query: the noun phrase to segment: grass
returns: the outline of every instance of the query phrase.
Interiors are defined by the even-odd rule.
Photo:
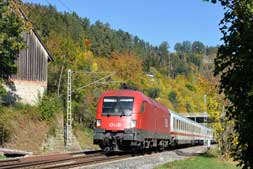
[[[2,155],[0,155],[0,160],[5,159],[6,159],[6,156]]]
[[[88,128],[84,128],[81,126],[79,126],[75,128],[75,134],[79,143],[81,147],[81,148],[86,149],[98,149],[98,146],[94,145],[93,142],[93,130]]]
[[[9,148],[31,151],[35,153],[35,154],[40,153],[41,149],[41,146],[43,142],[49,127],[48,121],[44,121],[40,120],[40,116],[38,111],[36,107],[18,103],[16,104],[8,107],[4,106],[3,105],[0,111],[0,123],[4,125],[5,133],[5,141],[5,146]]]
[[[167,163],[161,166],[156,167],[155,169],[238,169],[240,168],[236,167],[236,164],[232,162],[226,161],[223,160],[218,158],[217,152],[215,149],[207,152],[206,153],[183,160],[174,161],[169,163]]]

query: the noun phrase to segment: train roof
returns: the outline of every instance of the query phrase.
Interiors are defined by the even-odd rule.
[[[143,93],[139,91],[126,89],[121,89],[123,90],[109,90],[104,92],[103,95],[103,96],[107,95],[111,96],[116,95],[122,95],[120,96],[127,95],[140,96],[146,99],[146,101],[148,101],[158,107],[168,110],[168,108],[162,104],[151,98],[147,96]]]
[[[110,90],[106,91],[102,94],[103,96],[106,95],[112,95],[110,96],[117,95],[122,95],[120,96],[127,95],[134,95],[134,96],[138,95],[145,96],[142,92],[133,90],[125,89],[121,89],[123,90]]]
[[[170,113],[175,114],[177,116],[179,116],[184,119],[191,122],[192,123],[196,124],[207,129],[212,130],[214,130],[203,125],[188,118],[179,114],[180,113],[177,113],[169,109],[168,109]]]

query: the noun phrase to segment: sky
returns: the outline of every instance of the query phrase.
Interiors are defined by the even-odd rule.
[[[159,45],[162,41],[167,41],[170,46],[170,50],[173,50],[175,43],[184,41],[185,40],[194,41],[198,40],[209,46],[215,46],[221,44],[220,39],[222,35],[219,30],[219,23],[223,16],[224,11],[223,10],[219,3],[215,4],[201,0],[22,0],[25,2],[39,3],[45,5],[52,4],[60,11],[75,12],[80,16],[89,18],[92,24],[93,23],[98,20],[102,21],[104,23],[109,23],[112,29],[121,29],[131,34],[136,35],[142,39],[149,42],[154,45]]]

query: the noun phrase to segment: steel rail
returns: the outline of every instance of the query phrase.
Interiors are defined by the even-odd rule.
[[[99,156],[103,155],[104,157],[104,154],[100,154],[102,153],[97,151],[93,153],[91,152],[80,152],[68,153],[72,155],[84,154],[80,156],[65,157],[57,159],[46,159],[40,160],[42,159],[37,159],[33,161],[27,161],[23,162],[21,161],[9,164],[2,164],[2,166],[0,162],[0,169],[18,168],[24,168],[37,166],[42,165],[56,163],[64,162],[73,160],[77,160],[83,158],[90,158],[95,156]],[[43,159],[43,157],[45,158],[47,156],[41,156]],[[66,155],[68,155],[67,153]],[[86,153],[88,154],[85,154]]]
[[[61,168],[61,169],[73,167],[89,165],[97,163],[101,163],[107,161],[111,161],[133,157],[133,155],[129,154],[125,155],[119,155],[111,156],[99,157],[95,157],[90,159],[86,159],[84,157],[82,160],[74,162],[75,163],[62,164],[47,166],[40,168],[43,169],[54,169]]]

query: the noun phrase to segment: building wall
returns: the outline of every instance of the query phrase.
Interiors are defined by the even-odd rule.
[[[22,36],[26,45],[26,48],[20,51],[18,57],[16,61],[17,69],[17,73],[11,77],[11,81],[13,82],[12,87],[7,87],[10,94],[10,98],[14,98],[14,100],[20,101],[24,103],[33,105],[38,102],[38,95],[43,96],[44,91],[47,89],[48,64],[48,61],[51,60],[49,54],[45,48],[42,44],[40,40],[33,30],[28,31],[30,32],[23,32]]]
[[[49,56],[47,52],[34,32],[32,30],[29,32],[23,32],[22,36],[26,45],[26,48],[20,51],[18,57],[16,61],[17,67],[17,73],[11,77],[19,80],[23,80],[42,81],[47,81],[48,65],[48,60]]]
[[[38,104],[39,96],[43,96],[43,94],[47,88],[47,83],[45,82],[35,81],[17,80],[13,80],[14,86],[15,84],[15,89],[13,90],[11,90],[12,95],[16,95],[18,97],[17,100],[23,103],[33,105],[35,105],[37,102]]]

